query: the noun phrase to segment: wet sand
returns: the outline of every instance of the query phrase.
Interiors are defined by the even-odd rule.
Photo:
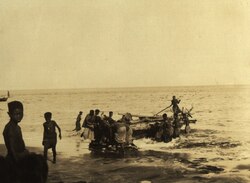
[[[89,182],[87,183],[106,182],[147,182],[192,182],[230,182],[245,183],[249,181],[232,172],[227,175],[223,174],[223,176],[219,173],[223,173],[224,169],[221,167],[206,165],[206,159],[199,159],[191,161],[190,162],[188,153],[179,153],[163,152],[151,150],[144,150],[146,151],[141,151],[135,156],[129,156],[122,158],[106,157],[89,153],[79,156],[75,156],[65,157],[62,152],[58,152],[57,164],[52,164],[52,162],[48,160],[49,172],[48,183],[57,183],[62,182],[66,183]],[[28,147],[29,152],[42,153],[42,148]],[[235,167],[239,170],[243,170],[250,171],[249,165],[243,166]],[[4,145],[0,145],[0,154],[3,155],[7,153]],[[52,156],[50,152],[48,156]]]

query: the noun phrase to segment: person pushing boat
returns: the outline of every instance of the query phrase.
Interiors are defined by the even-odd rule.
[[[94,140],[94,110],[90,110],[89,114],[87,114],[82,125],[82,126],[84,129],[83,134],[82,132],[81,137],[83,137],[85,139],[90,139],[91,141]]]

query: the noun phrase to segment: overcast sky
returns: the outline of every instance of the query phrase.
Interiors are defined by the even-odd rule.
[[[138,0],[46,0],[40,1],[0,0],[0,90],[16,89],[67,88],[123,87],[152,86],[203,85],[230,84],[250,84],[250,2],[246,0]]]

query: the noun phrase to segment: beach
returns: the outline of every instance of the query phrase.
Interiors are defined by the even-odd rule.
[[[42,153],[43,114],[48,111],[52,112],[52,118],[58,123],[62,130],[62,140],[58,140],[57,149],[58,153],[56,165],[48,160],[49,170],[48,182],[116,182],[230,182],[249,182],[250,160],[250,137],[249,133],[250,127],[250,118],[248,114],[250,110],[250,86],[205,86],[201,87],[168,87],[100,89],[56,90],[41,90],[11,91],[11,97],[8,101],[19,100],[24,103],[24,118],[20,124],[25,142],[28,149],[33,152]],[[149,139],[140,139],[133,141],[139,148],[138,156],[130,156],[123,158],[96,156],[88,150],[88,141],[84,141],[80,136],[73,131],[78,112],[83,110],[83,118],[92,109],[99,109],[107,114],[110,110],[114,111],[114,119],[120,119],[119,113],[126,113],[152,115],[169,105],[173,94],[181,99],[180,107],[193,108],[193,117],[198,120],[196,124],[191,124],[192,132],[188,135],[183,135],[169,143],[155,142]],[[6,102],[0,102],[0,126],[1,132],[8,120]],[[0,145],[0,152],[1,156],[6,154],[5,146]],[[52,154],[50,149],[48,156],[52,159]],[[171,116],[171,110],[166,113]],[[4,143],[0,137],[0,144]]]

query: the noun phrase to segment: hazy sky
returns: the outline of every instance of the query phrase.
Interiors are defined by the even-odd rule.
[[[11,1],[7,0],[0,0],[0,89],[78,88],[97,87],[169,86],[176,85],[202,85],[225,84],[250,84],[250,2],[246,0],[138,0],[46,0],[37,1],[33,0],[28,1],[18,0]]]

